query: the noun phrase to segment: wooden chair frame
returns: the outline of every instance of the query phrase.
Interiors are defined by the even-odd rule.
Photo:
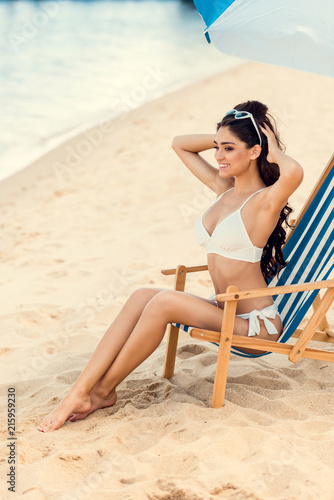
[[[326,314],[334,300],[334,278],[317,282],[289,285],[242,291],[238,291],[237,287],[233,285],[228,287],[226,293],[216,295],[216,300],[225,302],[223,320],[220,332],[201,329],[192,327],[189,333],[192,338],[219,343],[217,363],[211,407],[218,408],[223,406],[225,394],[228,368],[231,347],[254,349],[265,352],[274,352],[287,355],[290,361],[295,363],[302,357],[330,362],[334,362],[334,353],[326,350],[314,349],[306,347],[311,340],[327,343],[334,343],[334,332],[329,329]],[[305,328],[296,330],[292,336],[298,338],[294,345],[268,340],[233,335],[237,301],[251,298],[294,293],[310,290],[319,290],[326,289],[322,299],[317,295],[313,303],[314,311]],[[167,346],[163,374],[164,378],[171,378],[174,374],[179,328],[170,324],[167,327]],[[161,270],[163,275],[175,275],[174,284],[174,290],[184,291],[187,273],[203,271],[208,270],[208,266],[204,265],[187,267],[182,264],[175,268]],[[308,208],[334,164],[334,153],[317,184],[302,209],[294,225],[295,229]],[[291,236],[292,230],[287,239]]]

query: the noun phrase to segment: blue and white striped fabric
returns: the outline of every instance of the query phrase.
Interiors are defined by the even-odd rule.
[[[324,280],[328,278],[334,267],[334,166],[330,171],[312,202],[286,244],[284,248],[284,257],[288,264],[277,280],[277,276],[270,282],[269,286],[279,286]],[[274,301],[280,313],[283,323],[283,333],[279,341],[285,343],[293,334],[311,306],[318,292],[318,290],[275,296]],[[235,348],[231,348],[234,353],[244,357],[260,357],[268,354],[253,355],[245,353]],[[187,332],[193,327],[175,324],[173,324]]]
[[[225,54],[247,59],[301,70],[330,76],[334,76],[334,0],[198,0],[194,0],[194,4],[202,17],[207,27],[205,33],[207,40],[212,41],[217,48]]]
[[[269,286],[277,286],[324,280],[328,278],[334,266],[334,169],[333,167],[310,206],[285,246],[284,251],[285,260],[289,262],[279,278],[274,278]],[[289,339],[298,326],[304,315],[311,305],[318,291],[309,291],[296,294],[281,295],[276,298],[275,302],[281,315],[284,319],[284,335],[280,341],[284,342]]]

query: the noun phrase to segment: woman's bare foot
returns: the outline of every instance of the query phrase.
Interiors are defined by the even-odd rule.
[[[84,412],[78,412],[71,414],[68,419],[72,422],[83,419],[96,410],[112,406],[116,403],[117,399],[117,394],[114,389],[110,394],[103,396],[93,389],[90,395],[91,407],[88,411]]]
[[[90,395],[88,394],[81,396],[74,394],[70,392],[51,413],[44,418],[41,423],[37,429],[42,432],[50,432],[55,430],[62,426],[67,419],[75,412],[89,412],[91,406]]]

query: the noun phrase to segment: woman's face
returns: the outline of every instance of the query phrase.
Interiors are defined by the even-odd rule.
[[[254,157],[253,148],[247,149],[246,144],[239,139],[226,127],[220,127],[216,135],[215,142],[215,158],[219,167],[219,176],[224,178],[235,177],[247,171],[250,167],[251,161]]]

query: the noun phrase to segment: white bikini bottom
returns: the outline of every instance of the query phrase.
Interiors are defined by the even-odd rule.
[[[275,304],[273,304],[261,310],[256,309],[248,313],[236,315],[241,318],[249,320],[249,325],[248,336],[254,336],[260,334],[260,319],[263,320],[265,326],[267,330],[268,334],[273,335],[278,334],[276,327],[268,319],[273,319],[277,316],[279,316],[279,313]],[[214,300],[217,307],[219,307],[218,302],[215,298]]]
[[[273,319],[277,316],[279,316],[279,313],[275,305],[273,304],[261,310],[254,310],[249,313],[238,315],[237,316],[241,318],[249,320],[249,325],[248,336],[254,336],[260,334],[260,319],[263,320],[265,326],[269,335],[274,335],[279,333],[273,323],[268,320]]]

